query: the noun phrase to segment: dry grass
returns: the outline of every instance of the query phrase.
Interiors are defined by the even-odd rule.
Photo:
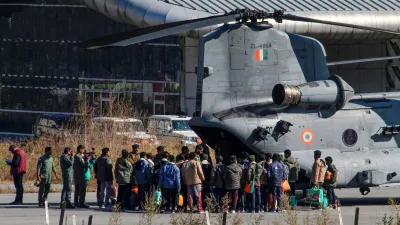
[[[388,200],[388,204],[389,204],[391,208],[391,212],[389,214],[387,213],[384,214],[382,218],[380,218],[378,222],[375,224],[380,225],[396,225],[400,224],[400,207],[399,202],[392,198],[389,198]]]
[[[145,201],[142,205],[143,210],[144,208],[144,213],[141,214],[138,225],[150,225],[154,224],[154,220],[158,217],[160,206],[154,204],[155,194],[156,193],[148,193],[150,194],[146,195]]]
[[[121,225],[123,221],[122,220],[122,215],[120,211],[120,204],[119,204],[114,207],[113,208],[110,216],[109,219],[108,225]]]
[[[36,139],[17,142],[7,141],[0,142],[0,183],[4,184],[8,183],[12,184],[12,179],[10,175],[10,168],[5,162],[5,158],[12,158],[12,154],[8,150],[9,146],[12,144],[22,148],[27,153],[27,173],[24,178],[26,184],[33,184],[36,178],[36,169],[37,161],[44,153],[45,147],[49,146],[53,148],[53,158],[58,176],[58,180],[53,177],[52,184],[62,184],[61,173],[59,162],[59,158],[65,147],[69,147],[74,150],[81,144],[86,146],[87,150],[91,152],[91,148],[95,148],[97,156],[101,155],[101,149],[107,147],[111,149],[111,159],[114,163],[119,156],[122,149],[131,150],[131,147],[137,140],[128,140],[126,137],[118,136],[107,124],[103,127],[94,126],[92,118],[98,113],[94,108],[84,105],[82,100],[77,111],[85,116],[77,117],[68,124],[68,132],[60,132],[44,135]],[[126,100],[122,99],[111,98],[107,114],[110,117],[126,117],[141,118],[145,117],[147,113],[136,109],[132,107],[127,107]],[[180,140],[160,140],[159,144],[165,146],[166,151],[174,155],[179,154],[182,146]],[[140,151],[156,154],[156,143],[145,143],[140,145]],[[89,190],[95,190],[96,182],[92,173],[92,178],[89,184]]]

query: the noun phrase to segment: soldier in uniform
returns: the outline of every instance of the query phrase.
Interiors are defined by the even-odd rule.
[[[53,171],[55,177],[57,177],[54,165],[53,158],[51,157],[52,153],[52,148],[50,147],[46,147],[45,150],[45,155],[39,158],[37,166],[37,179],[40,183],[38,198],[38,201],[39,207],[43,207],[44,203],[47,199],[51,184],[51,177]]]
[[[60,160],[60,164],[62,172],[63,184],[63,188],[61,196],[61,203],[65,201],[66,203],[66,207],[69,208],[75,208],[75,207],[71,202],[72,182],[72,168],[74,163],[74,159],[75,153],[68,147],[67,146],[64,150],[64,154],[61,155]]]
[[[93,156],[85,157],[84,156],[85,148],[82,144],[77,147],[77,153],[74,157],[73,171],[75,184],[74,202],[76,207],[85,208],[89,208],[90,206],[86,204],[85,203],[86,191],[87,185],[87,181],[85,181],[85,171],[88,167],[89,166],[89,162],[88,162],[91,158]]]

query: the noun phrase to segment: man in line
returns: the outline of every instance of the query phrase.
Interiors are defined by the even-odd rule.
[[[39,207],[44,207],[46,201],[50,190],[51,184],[52,173],[53,171],[55,177],[57,178],[57,177],[54,165],[53,158],[51,157],[52,153],[52,148],[50,147],[46,147],[45,150],[45,155],[39,158],[37,166],[37,179],[40,183],[39,191],[38,196],[38,203]]]
[[[85,202],[87,183],[85,180],[85,171],[88,167],[88,158],[84,156],[85,148],[82,144],[77,147],[77,153],[74,157],[73,172],[74,176],[75,186],[74,201],[75,207],[85,208],[89,208],[90,206],[85,203]]]
[[[111,186],[113,182],[113,170],[112,172],[113,166],[110,157],[110,149],[108,148],[103,148],[101,157],[96,161],[97,173],[97,179],[101,182],[100,195],[100,208],[111,208],[110,198],[111,190]]]
[[[261,204],[260,179],[262,171],[262,168],[260,164],[260,160],[258,157],[258,162],[256,162],[256,158],[254,154],[249,156],[250,165],[248,171],[247,180],[248,178],[247,182],[251,182],[254,180],[255,184],[254,185],[254,190],[252,194],[247,195],[248,197],[252,197],[251,213],[260,212],[261,208]]]
[[[11,173],[13,177],[14,183],[16,190],[16,197],[14,202],[10,203],[12,205],[22,205],[23,203],[23,176],[26,172],[26,155],[24,151],[17,147],[13,145],[9,146],[9,150],[13,155],[13,159],[11,160],[7,159],[6,161],[9,166],[11,166]]]
[[[338,178],[338,171],[333,163],[333,161],[332,157],[329,156],[325,158],[325,162],[326,161],[328,167],[326,173],[324,182],[324,186],[327,191],[327,195],[329,203],[329,208],[333,208],[336,209],[336,197],[334,189],[335,189]]]
[[[298,174],[300,170],[300,166],[297,158],[293,158],[291,155],[291,151],[288,149],[284,151],[285,158],[284,163],[288,166],[289,170],[288,181],[290,186],[291,192],[290,190],[290,195],[293,196],[295,195],[296,187],[296,183],[298,179]]]
[[[74,158],[75,154],[70,148],[66,147],[63,154],[61,155],[60,160],[60,164],[62,173],[63,183],[63,187],[61,196],[61,204],[63,203],[62,202],[66,202],[66,208],[75,208],[75,207],[71,202],[72,182],[72,169],[74,162]]]
[[[186,146],[182,146],[181,150],[181,154],[178,155],[177,158],[181,156],[184,158],[186,157],[187,154],[188,156],[189,152],[190,152],[188,147]]]
[[[226,167],[223,163],[223,157],[217,154],[216,159],[216,163],[212,168],[211,172],[210,185],[217,202],[218,202],[219,205],[222,201],[222,200],[225,195],[225,182],[224,178]],[[239,189],[240,187],[240,179],[239,181]]]
[[[193,210],[194,205],[193,202],[195,198],[197,200],[196,201],[199,206],[199,211],[200,213],[204,213],[202,205],[201,197],[202,195],[202,182],[205,180],[201,166],[199,162],[195,160],[196,156],[196,153],[192,152],[189,155],[189,161],[184,164],[182,169],[183,171],[183,178],[184,182],[187,186],[188,194],[188,204],[190,209]]]
[[[210,189],[211,191],[210,182],[212,166],[209,162],[209,156],[206,154],[202,153],[200,156],[202,170],[205,178],[202,185],[202,195],[203,193],[202,199],[203,207],[207,208],[207,202],[206,200],[208,195],[209,197],[210,193]]]
[[[280,158],[279,154],[275,153],[274,153],[272,157],[273,162],[269,165],[267,170],[268,178],[269,193],[272,193],[272,207],[269,212],[278,212],[278,207],[282,193],[282,181],[285,177],[286,176],[285,171],[283,164],[279,162],[279,158]]]
[[[176,201],[177,197],[180,192],[181,188],[180,177],[180,172],[179,168],[175,164],[175,157],[171,155],[170,158],[170,162],[169,162],[161,168],[160,176],[158,185],[162,191],[162,209],[161,207],[162,212],[170,210],[175,213],[177,203]],[[169,156],[163,152],[163,159]]]
[[[127,160],[129,155],[128,151],[124,148],[121,153],[121,158],[118,158],[118,159],[115,165],[115,175],[116,181],[118,185],[118,191],[117,204],[121,204],[121,206],[120,210],[125,211],[129,208],[129,204],[131,188],[131,176],[133,169],[132,164]]]
[[[239,207],[237,208],[242,212],[243,212],[247,211],[245,210],[250,208],[249,205],[249,201],[245,201],[245,194],[244,190],[246,185],[246,178],[245,173],[246,175],[249,168],[250,163],[248,159],[249,155],[247,152],[241,152],[238,158],[238,164],[241,166],[242,170],[241,184],[241,188],[239,190],[238,199],[239,203]]]
[[[261,196],[261,203],[260,212],[267,211],[268,211],[268,195],[267,197],[268,189],[268,183],[267,168],[268,166],[271,162],[271,153],[268,153],[267,158],[266,160],[266,155],[262,154],[259,157],[259,163],[262,170],[260,178],[260,182],[261,188],[260,186]]]
[[[320,159],[321,157],[321,151],[317,150],[315,151],[314,152],[314,158],[315,160],[313,165],[312,172],[311,182],[313,187],[321,188],[324,181],[325,163],[325,162]]]
[[[238,200],[238,189],[239,191],[241,185],[242,171],[242,167],[237,164],[237,161],[236,156],[232,155],[229,159],[230,164],[226,167],[224,175],[224,181],[226,185],[226,190],[229,195],[232,199],[232,202],[231,211],[233,214],[236,213],[236,209]]]
[[[137,160],[138,162],[139,148],[140,147],[139,144],[136,143],[132,145],[132,152],[129,154],[128,161],[131,162],[132,166]]]
[[[146,197],[149,193],[150,189],[150,187],[152,184],[152,180],[151,169],[149,164],[147,160],[147,157],[145,152],[141,152],[140,155],[140,159],[135,163],[133,167],[134,169],[134,173],[138,187],[138,202],[139,210],[140,210],[144,209],[142,207],[145,202]]]

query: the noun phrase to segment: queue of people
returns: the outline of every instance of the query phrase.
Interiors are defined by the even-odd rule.
[[[197,145],[193,153],[184,145],[181,150],[183,152],[176,157],[168,153],[163,146],[157,147],[157,155],[153,156],[145,152],[139,152],[139,144],[133,144],[131,152],[123,148],[114,166],[110,156],[111,152],[109,148],[103,148],[101,156],[96,158],[94,151],[88,152],[82,144],[78,146],[76,152],[67,147],[59,158],[62,173],[63,187],[61,195],[61,202],[65,202],[67,208],[89,208],[85,201],[87,187],[91,177],[91,169],[93,169],[97,183],[97,199],[99,208],[110,208],[117,203],[121,205],[121,210],[143,210],[147,195],[156,191],[161,192],[162,200],[160,208],[162,212],[174,212],[179,209],[184,210],[193,210],[197,208],[199,212],[203,214],[207,203],[207,196],[213,198],[217,210],[221,209],[220,205],[226,196],[230,199],[229,204],[230,213],[243,212],[279,212],[279,202],[283,193],[282,184],[286,180],[289,184],[291,190],[286,193],[293,197],[300,167],[298,160],[291,156],[291,150],[286,150],[283,155],[267,153],[256,156],[243,152],[238,156],[230,155],[226,165],[221,155],[216,155],[216,162],[213,166],[209,156],[203,152],[203,145]],[[330,207],[335,205],[335,195],[334,190],[338,174],[331,157],[321,160],[321,151],[314,151],[315,162],[312,169],[311,183],[314,187],[319,188],[324,187],[327,191]],[[52,174],[57,177],[52,156],[52,147],[47,147],[43,156],[38,160],[37,169],[37,178],[39,190],[38,199],[39,206],[44,206],[50,189]],[[10,146],[9,150],[14,154],[13,160],[6,160],[10,166],[17,192],[15,201],[11,204],[23,204],[23,176],[26,172],[26,157],[24,152],[15,146]],[[112,194],[114,180],[118,185],[118,195],[113,202]],[[75,185],[74,205],[71,200],[73,181]],[[183,204],[179,200],[179,196],[183,196]],[[329,169],[324,170],[327,164]]]

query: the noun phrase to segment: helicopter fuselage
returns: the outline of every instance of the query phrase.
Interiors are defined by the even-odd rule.
[[[304,177],[310,177],[313,163],[313,151],[321,150],[323,158],[329,156],[333,158],[335,164],[339,171],[338,187],[351,187],[374,186],[390,183],[400,183],[400,176],[392,176],[394,172],[400,175],[400,169],[397,165],[397,160],[400,156],[400,150],[397,143],[399,139],[397,122],[398,118],[394,113],[400,111],[400,99],[372,99],[351,101],[342,110],[335,112],[325,110],[300,107],[289,107],[278,113],[270,113],[262,117],[249,117],[245,116],[232,118],[225,114],[226,119],[217,118],[205,121],[195,117],[191,123],[195,130],[203,131],[208,129],[199,129],[200,127],[214,129],[225,132],[233,143],[240,141],[247,148],[256,153],[281,153],[287,149],[291,149],[293,157],[299,158]],[[257,129],[262,128],[267,132],[262,141],[258,138]],[[291,124],[286,131],[281,129],[284,123]],[[270,104],[259,106],[259,108],[265,107],[266,112]],[[239,109],[231,113],[236,114],[242,113]],[[370,177],[364,174],[370,172]],[[234,152],[233,146],[230,152]],[[214,144],[219,145],[217,140]],[[215,140],[212,136],[210,140]]]
[[[330,75],[327,67],[325,51],[321,43],[314,39],[263,27],[258,28],[240,24],[223,26],[200,38],[197,74],[196,114],[189,123],[193,130],[212,147],[225,156],[243,151],[251,151],[255,153],[281,153],[290,148],[293,157],[299,158],[301,167],[299,184],[309,184],[315,150],[321,150],[323,159],[330,155],[339,171],[338,187],[368,187],[391,183],[400,183],[400,169],[397,165],[396,158],[400,158],[400,149],[398,148],[399,118],[397,114],[400,108],[400,95],[396,98],[387,98],[388,94],[378,93],[353,96],[354,90],[339,77]],[[285,84],[287,89],[279,91],[290,95],[273,98],[273,89],[280,84]],[[275,104],[284,101],[291,104]]]

